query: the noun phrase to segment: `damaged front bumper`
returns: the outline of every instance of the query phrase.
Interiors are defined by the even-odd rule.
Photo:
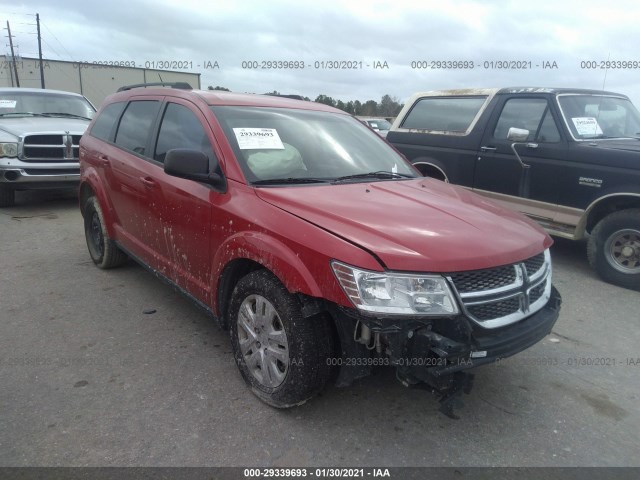
[[[337,381],[337,386],[347,386],[357,379],[367,376],[375,365],[390,365],[396,367],[399,379],[408,386],[424,382],[437,391],[445,391],[451,388],[452,379],[456,373],[500,360],[520,352],[533,345],[550,333],[559,315],[561,300],[559,292],[553,286],[550,298],[544,307],[528,317],[505,327],[489,329],[481,327],[463,315],[449,318],[415,318],[411,319],[370,317],[360,314],[352,309],[337,308],[332,312],[338,329],[343,359]],[[374,362],[376,358],[383,361]]]

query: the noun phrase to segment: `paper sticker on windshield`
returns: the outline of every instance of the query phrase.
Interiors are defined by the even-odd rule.
[[[276,129],[266,128],[233,128],[234,133],[235,135],[240,149],[244,150],[249,149],[284,149],[284,146],[280,138]]]
[[[595,117],[573,117],[572,120],[574,124],[579,135],[599,135],[604,134],[600,127]]]
[[[4,100],[0,99],[0,108],[16,109],[17,100]]]

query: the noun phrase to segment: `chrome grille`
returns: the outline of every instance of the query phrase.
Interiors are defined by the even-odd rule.
[[[544,253],[534,256],[524,262],[528,275],[533,275],[540,270],[544,263]]]
[[[451,277],[459,293],[464,293],[484,291],[498,288],[512,284],[516,279],[516,273],[512,266],[505,266],[492,269],[463,272],[452,274]]]
[[[63,134],[47,134],[27,135],[24,139],[21,159],[26,162],[68,161],[77,161],[79,157],[79,143],[81,135],[71,135],[67,133]]]
[[[507,316],[517,312],[520,307],[520,302],[517,296],[509,299],[488,303],[469,306],[468,309],[469,313],[475,318],[481,321],[484,321]]]
[[[473,320],[485,328],[496,328],[516,322],[534,313],[542,308],[550,297],[552,269],[549,251],[547,251],[516,264],[491,269],[454,273],[449,275],[449,279],[455,287],[464,311]]]

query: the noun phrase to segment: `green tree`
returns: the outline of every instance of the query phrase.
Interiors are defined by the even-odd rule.
[[[212,90],[225,91],[229,92],[232,91],[224,87],[218,86],[214,87],[210,86],[207,87],[208,90]]]
[[[336,106],[336,101],[331,97],[327,96],[323,94],[320,94],[315,100],[316,103],[320,103],[334,107]]]
[[[362,111],[361,115],[366,116],[377,116],[378,114],[378,105],[376,101],[374,100],[368,100],[368,101],[364,103],[362,107]]]
[[[403,106],[401,105],[396,97],[391,97],[388,95],[384,95],[381,100],[378,111],[378,116],[388,117],[392,117],[397,115]]]
[[[354,115],[362,115],[362,104],[359,100],[355,100],[354,103]]]

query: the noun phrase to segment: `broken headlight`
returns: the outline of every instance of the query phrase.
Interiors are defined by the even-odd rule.
[[[333,260],[332,265],[335,274],[342,288],[353,303],[360,311],[372,313],[449,316],[458,314],[459,310],[453,295],[445,278],[439,275],[420,275],[369,271],[356,268]]]

